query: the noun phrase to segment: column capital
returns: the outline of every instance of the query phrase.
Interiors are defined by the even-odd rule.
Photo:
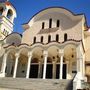
[[[64,56],[64,49],[59,49],[59,54],[62,56]]]
[[[54,60],[53,59],[52,63],[56,63],[58,61]]]
[[[5,56],[7,56],[9,54],[5,52],[4,55]]]
[[[16,52],[15,57],[19,57],[20,55],[21,54],[17,53]]]
[[[28,57],[32,56],[32,52],[28,52]]]
[[[44,56],[48,56],[48,51],[44,50],[43,53]]]

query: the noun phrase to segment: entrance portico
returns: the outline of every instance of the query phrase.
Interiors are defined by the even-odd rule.
[[[52,79],[72,79],[75,74],[77,71],[77,53],[76,55],[77,51],[76,48],[78,48],[74,45],[72,44],[68,44],[66,45],[61,48],[60,48],[57,46],[53,45],[49,47],[49,45],[44,51],[44,48],[39,46],[40,47],[36,47],[32,49],[22,48],[23,49],[17,52],[20,52],[16,54],[15,52],[14,57],[13,59],[15,64],[14,63],[13,69],[14,67],[13,72],[13,78],[19,77],[34,78]],[[7,74],[7,69],[5,65],[2,67],[4,71],[4,67],[6,72]],[[9,61],[9,59],[5,56],[6,54],[4,56],[4,60]],[[6,61],[6,66],[7,64],[9,68],[10,67],[8,63]],[[21,58],[23,54],[23,58],[21,60]],[[29,48],[28,45],[27,47]]]

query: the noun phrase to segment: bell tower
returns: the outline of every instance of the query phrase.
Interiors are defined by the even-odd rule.
[[[14,24],[14,20],[16,17],[16,11],[12,4],[7,0],[1,0],[0,3],[0,40],[3,40],[8,34],[12,33]]]

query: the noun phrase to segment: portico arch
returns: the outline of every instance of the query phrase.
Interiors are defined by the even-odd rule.
[[[56,74],[57,74],[56,70],[57,66],[57,60],[59,56],[59,47],[55,44],[51,44],[53,45],[49,45],[47,48],[48,55],[47,62],[47,67],[46,74],[46,78],[50,78],[48,79],[52,78],[56,79]],[[59,74],[59,73],[58,72],[58,74]]]
[[[15,62],[15,55],[16,51],[15,47],[11,47],[13,46],[10,47],[5,50],[7,50],[6,55],[7,53],[6,61],[5,72],[6,74],[5,73],[6,77],[12,77],[14,72]]]
[[[32,57],[30,69],[30,73],[29,77],[32,78],[41,78],[42,76],[43,62],[43,48],[41,47],[37,47],[37,46],[33,48],[32,51]]]
[[[64,48],[64,61],[67,65],[67,79],[72,79],[76,73],[77,71],[77,54],[76,56],[77,52],[76,49],[77,47],[78,46],[72,43],[69,44],[65,45]]]
[[[18,54],[19,52],[19,57],[17,69],[17,77],[26,77],[27,68],[28,62],[28,56],[29,48],[26,46],[21,46],[20,48],[19,46]]]

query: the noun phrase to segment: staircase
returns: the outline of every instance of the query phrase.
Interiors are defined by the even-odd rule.
[[[0,78],[0,90],[72,90],[72,80],[66,80],[62,79],[64,80],[52,79],[44,79],[46,80],[40,79],[32,79],[18,78],[12,79],[14,78]]]

